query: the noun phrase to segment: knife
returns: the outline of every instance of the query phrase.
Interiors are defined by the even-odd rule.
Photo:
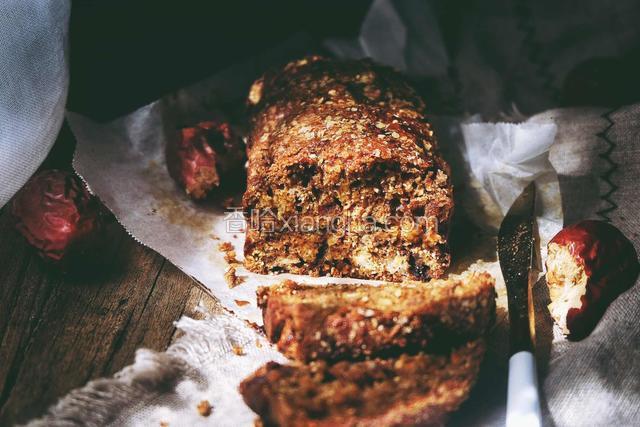
[[[541,426],[541,417],[534,351],[535,329],[531,293],[532,287],[538,277],[535,238],[535,185],[532,181],[524,190],[510,208],[502,222],[498,236],[498,257],[507,290],[510,330],[509,334],[510,349],[506,427]]]

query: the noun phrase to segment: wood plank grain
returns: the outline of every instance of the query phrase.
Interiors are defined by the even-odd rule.
[[[3,266],[0,270],[0,425],[9,425],[30,419],[40,414],[60,397],[91,379],[112,374],[133,361],[136,348],[143,347],[162,350],[168,346],[175,331],[173,324],[185,310],[185,305],[198,298],[211,299],[195,286],[193,280],[168,263],[161,256],[137,243],[117,224],[111,224],[105,245],[101,250],[102,263],[87,270],[65,274],[45,264],[11,227],[8,213],[4,208],[0,216],[0,258]]]
[[[193,280],[154,252],[137,243],[116,223],[109,224],[105,240],[93,262],[78,261],[71,272],[64,273],[44,262],[13,228],[7,205],[0,210],[0,426],[24,422],[40,415],[52,404],[71,390],[84,385],[88,380],[113,374],[132,362],[137,349],[143,347],[163,351],[175,338],[177,330],[172,323],[183,315],[200,316],[193,308],[200,302],[214,311],[219,308],[215,300],[203,291]],[[41,167],[69,170],[75,142],[69,127],[65,124],[52,151]]]

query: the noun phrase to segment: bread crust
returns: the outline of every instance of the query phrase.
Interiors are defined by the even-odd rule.
[[[425,116],[423,102],[397,73],[367,61],[337,61],[315,56],[290,63],[282,69],[268,73],[255,83],[249,95],[249,102],[253,115],[253,126],[248,138],[249,156],[247,188],[243,201],[246,211],[272,214],[278,230],[292,217],[339,218],[350,227],[338,231],[315,224],[306,235],[315,235],[310,244],[300,237],[294,249],[291,240],[297,231],[274,232],[252,224],[246,232],[245,255],[247,268],[258,273],[287,272],[318,275],[323,274],[400,281],[407,277],[422,280],[441,276],[448,265],[447,232],[453,204],[449,167],[439,154],[433,131]],[[390,217],[422,218],[413,233],[404,233],[397,225],[371,231],[362,231],[365,219],[374,225],[385,224]]]

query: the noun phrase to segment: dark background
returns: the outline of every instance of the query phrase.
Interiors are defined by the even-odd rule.
[[[293,34],[305,32],[318,41],[327,35],[342,36],[355,36],[370,2],[366,0],[292,1],[197,1],[191,0],[176,2],[142,0],[138,1],[73,1],[70,26],[70,70],[71,78],[68,109],[101,119],[114,118],[145,104],[171,91],[204,78],[233,63],[283,41]]]
[[[202,79],[231,64],[281,42],[294,34],[305,32],[316,42],[321,52],[320,40],[327,36],[352,37],[357,35],[362,21],[371,2],[367,0],[287,1],[236,0],[223,2],[190,0],[177,2],[144,0],[132,1],[121,0],[99,1],[73,1],[70,28],[70,64],[71,78],[68,109],[102,120],[108,120],[129,112],[174,90]],[[566,106],[590,105],[611,107],[640,101],[640,42],[637,47],[618,57],[594,57],[578,65],[566,76],[555,105]],[[431,1],[449,54],[455,57],[460,27],[473,20],[475,11],[483,7],[481,2],[474,0]],[[461,113],[451,108],[452,93],[446,91],[446,82],[413,82],[430,102],[431,111],[437,113]],[[517,11],[526,9],[526,0],[513,5]],[[567,2],[579,7],[581,2]]]

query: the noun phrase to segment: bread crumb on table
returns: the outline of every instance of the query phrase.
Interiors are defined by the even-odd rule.
[[[212,411],[212,407],[208,400],[203,400],[197,405],[197,409],[200,415],[204,417],[208,417],[211,413]]]
[[[223,251],[225,261],[229,264],[239,264],[234,247],[230,242],[224,242],[219,243],[218,248],[222,253]]]
[[[244,278],[237,275],[236,268],[232,266],[229,266],[226,270],[224,276],[225,280],[230,288],[233,288],[244,282]]]

